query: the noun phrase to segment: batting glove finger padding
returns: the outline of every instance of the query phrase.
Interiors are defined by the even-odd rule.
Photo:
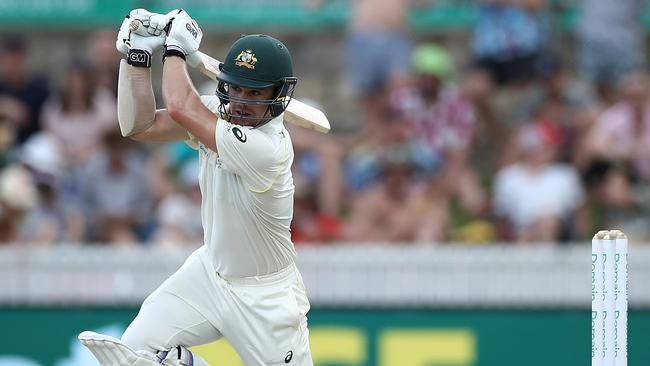
[[[127,55],[129,47],[128,44],[130,32],[130,23],[132,21],[128,15],[123,21],[118,32],[116,43],[116,48],[121,54]]]
[[[150,12],[147,10],[142,8],[138,8],[131,11],[129,14],[130,19],[139,21],[147,28],[150,24],[150,18],[155,15],[157,14],[155,13]]]
[[[165,33],[165,29],[168,25],[171,19],[171,16],[167,14],[153,14],[150,18],[148,27],[146,28],[148,33],[151,35],[157,36],[161,35]]]

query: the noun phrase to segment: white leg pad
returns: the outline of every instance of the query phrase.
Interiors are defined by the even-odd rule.
[[[110,336],[105,335],[89,331],[84,331],[78,337],[81,343],[89,349],[97,359],[101,366],[161,366],[153,354],[150,356],[142,352],[137,352],[124,344],[119,340]]]

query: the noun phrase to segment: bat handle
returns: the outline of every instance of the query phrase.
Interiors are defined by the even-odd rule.
[[[146,28],[141,21],[137,19],[133,19],[129,24],[129,27],[130,31],[141,36],[150,36],[147,31]]]

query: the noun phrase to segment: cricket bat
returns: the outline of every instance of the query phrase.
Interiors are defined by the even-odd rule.
[[[292,97],[284,113],[284,120],[293,124],[327,134],[330,130],[330,124],[324,113],[318,109]],[[199,55],[194,59],[198,60],[198,64],[193,58],[191,66],[210,78],[216,80],[219,73],[219,65],[221,62],[199,51],[195,55]],[[130,30],[144,36],[147,35],[139,20],[133,20],[130,24]]]

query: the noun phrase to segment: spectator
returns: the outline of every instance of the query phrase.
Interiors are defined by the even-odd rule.
[[[16,125],[15,143],[22,144],[27,138],[40,129],[41,110],[49,94],[49,88],[45,79],[39,76],[30,76],[27,70],[28,56],[27,46],[24,39],[16,35],[6,36],[2,43],[2,48],[0,52],[0,66],[2,74],[0,81],[0,112]]]
[[[199,184],[199,167],[198,163],[195,159],[184,163],[179,174],[180,182],[180,190],[172,193],[163,199],[159,206],[157,211],[158,227],[153,237],[153,241],[163,245],[179,246],[186,245],[192,245],[197,246],[203,242],[203,231],[201,213],[201,194]]]
[[[619,84],[621,76],[629,72],[642,68],[645,64],[645,35],[642,17],[644,13],[641,0],[614,1],[606,0],[583,0],[582,5],[583,12],[578,29],[580,72],[587,81],[594,84],[604,98],[610,98],[610,89]]]
[[[91,67],[93,71],[97,86],[104,89],[111,91],[116,98],[117,96],[117,90],[119,70],[120,56],[115,46],[115,33],[113,29],[99,29],[91,34],[89,38],[88,46],[90,50],[91,58]]]
[[[375,129],[370,129],[363,139],[355,144],[346,156],[344,166],[346,185],[345,191],[347,195],[355,195],[376,183],[380,180],[383,168],[384,154],[390,154],[389,146],[392,150],[400,150],[409,157],[409,164],[415,167],[417,171],[428,173],[436,171],[440,168],[440,156],[436,154],[425,144],[423,139],[414,138],[419,135],[413,126],[413,121],[405,118],[398,118],[387,109],[386,116]]]
[[[134,242],[140,240],[144,240],[148,237],[150,226],[151,202],[145,173],[145,165],[141,155],[131,148],[130,142],[122,137],[116,130],[105,137],[106,149],[95,155],[82,172],[84,212],[88,223],[88,239],[103,242]]]
[[[534,66],[546,45],[549,31],[542,15],[542,0],[521,1],[501,0],[482,0],[479,6],[477,17],[472,36],[472,50],[478,63],[490,70],[495,81],[501,85],[528,81],[535,76]]]
[[[329,213],[322,209],[318,189],[310,179],[310,178],[322,184],[324,180],[320,178],[314,179],[306,175],[304,171],[298,171],[294,176],[295,191],[294,196],[294,210],[293,219],[291,225],[291,231],[292,241],[297,244],[312,243],[324,243],[343,239],[343,221],[338,214]],[[302,163],[315,162],[313,154],[311,157],[302,159]]]
[[[578,160],[588,186],[593,203],[602,214],[602,225],[622,228],[639,240],[650,239],[650,232],[645,219],[650,212],[650,192],[647,187],[650,180],[650,79],[645,71],[639,71],[626,74],[620,85],[620,100],[602,112],[586,135]]]
[[[629,165],[602,160],[592,162],[584,174],[586,183],[592,204],[593,216],[599,218],[595,228],[604,227],[615,227],[625,231],[629,236],[641,241],[650,240],[650,229],[647,224],[647,218],[650,214],[650,190],[647,183],[639,180]]]
[[[629,164],[632,169],[632,173],[646,181],[650,181],[650,79],[644,71],[628,73],[621,83],[620,91],[621,95],[620,101],[606,110],[598,117],[596,122],[588,134],[584,153],[586,161],[603,160],[619,164]]]
[[[438,242],[444,240],[448,229],[447,197],[444,189],[440,189],[438,185],[432,184],[430,176],[422,173],[417,167],[416,158],[408,144],[392,144],[384,147],[378,161],[378,178],[372,184],[350,197],[350,211],[344,230],[345,238],[352,241],[369,242]]]
[[[96,85],[93,69],[85,62],[77,60],[70,64],[64,77],[62,90],[47,101],[44,111],[44,129],[56,137],[63,148],[64,157],[71,164],[73,168],[78,167],[100,149],[103,138],[109,131],[117,130],[117,109],[115,97],[107,90]]]
[[[397,241],[401,242],[424,241],[441,241],[446,236],[448,220],[447,213],[448,193],[436,178],[440,168],[439,157],[425,144],[425,140],[416,138],[418,132],[413,126],[414,121],[403,118],[393,118],[393,114],[389,114],[376,129],[371,129],[362,141],[355,146],[346,159],[347,200],[349,213],[344,224],[343,233],[345,239],[357,241]]]
[[[66,243],[78,243],[83,240],[84,228],[84,222],[80,211],[72,204],[63,198],[59,192],[64,174],[65,164],[61,150],[55,138],[42,132],[32,136],[23,146],[21,157],[23,164],[31,171],[38,196],[37,205],[28,211],[24,220],[21,225],[20,240],[24,242],[45,244]]]
[[[409,57],[411,50],[411,41],[408,32],[408,14],[412,4],[422,6],[423,1],[403,0],[384,0],[379,7],[376,1],[370,0],[351,0],[352,9],[344,54],[345,75],[362,107],[365,121],[370,124],[375,124],[383,117],[379,112],[385,96],[384,92],[400,84],[402,79],[408,75]],[[319,6],[325,0],[311,0],[312,5]]]
[[[453,71],[451,58],[444,49],[436,45],[430,44],[418,47],[415,51],[412,62],[416,83],[395,89],[391,94],[391,107],[397,118],[404,118],[406,126],[413,128],[414,138],[420,139],[430,151],[430,155],[436,156],[435,160],[442,163],[441,180],[453,196],[458,197],[463,207],[475,215],[481,213],[485,207],[485,196],[474,170],[469,164],[469,158],[477,127],[473,105],[460,94],[459,90],[447,82]]]
[[[497,112],[493,96],[498,90],[488,69],[473,63],[462,72],[459,88],[460,98],[470,104],[474,112],[474,117],[476,121],[475,136],[470,156],[471,166],[475,168],[482,180],[490,179],[496,170],[503,165],[503,158],[508,146],[502,142],[511,139],[511,126],[504,122],[504,118]]]
[[[493,202],[495,212],[498,218],[502,219],[501,236],[507,239],[514,239],[520,242],[552,242],[562,239],[573,239],[584,236],[586,230],[584,214],[581,210],[584,203],[584,193],[577,171],[570,165],[556,162],[560,134],[552,124],[531,124],[522,128],[517,137],[517,141],[520,154],[516,162],[500,170],[495,177]]]

